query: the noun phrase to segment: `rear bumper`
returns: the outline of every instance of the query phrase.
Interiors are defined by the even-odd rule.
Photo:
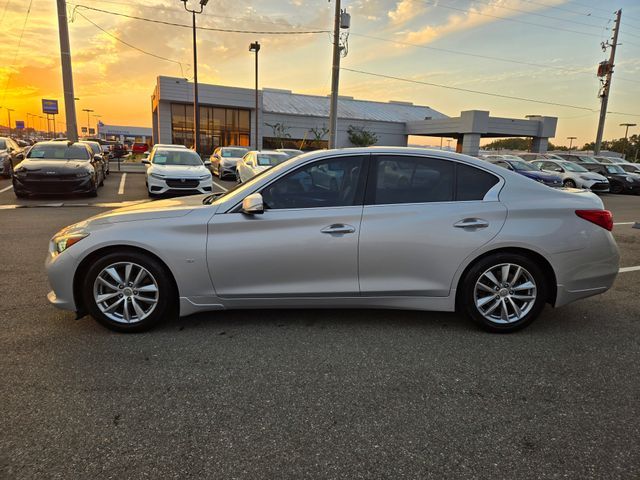
[[[559,307],[577,300],[606,292],[613,284],[617,276],[619,268],[619,251],[612,234],[603,229],[592,237],[589,247],[585,249],[554,255],[553,261],[556,272],[561,272],[557,279],[557,291],[554,306]]]

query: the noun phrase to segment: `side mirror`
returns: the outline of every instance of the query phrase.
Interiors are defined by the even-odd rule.
[[[93,158],[95,162],[96,161],[102,161],[102,156],[98,154],[94,154]]]
[[[244,198],[242,204],[242,212],[249,215],[258,214],[263,214],[264,212],[263,199],[261,193],[254,193]]]
[[[151,165],[151,162],[147,159],[143,159],[141,163],[145,165]]]
[[[557,172],[558,172],[562,173],[563,171],[564,170],[560,167],[556,167],[554,170]]]
[[[204,162],[204,166],[208,167],[211,166],[211,162],[209,160],[205,160]]]

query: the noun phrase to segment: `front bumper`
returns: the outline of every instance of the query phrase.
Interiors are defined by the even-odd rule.
[[[160,195],[168,193],[200,193],[202,194],[211,193],[213,189],[212,179],[200,180],[196,178],[189,178],[185,177],[179,178],[169,178],[159,179],[149,175],[147,178],[147,182],[148,190],[151,194]]]
[[[91,176],[71,179],[41,178],[29,178],[29,176],[21,178],[14,174],[13,179],[14,191],[24,194],[41,194],[62,195],[78,193],[91,193],[94,189],[93,180]]]
[[[76,259],[66,251],[61,254],[54,256],[49,253],[45,262],[45,269],[48,277],[49,283],[52,289],[47,296],[48,301],[54,306],[64,310],[77,311],[73,288],[73,280],[76,269]]]
[[[231,176],[236,177],[237,173],[236,169],[236,165],[222,165],[222,163],[219,167],[219,174],[220,178],[227,176]]]

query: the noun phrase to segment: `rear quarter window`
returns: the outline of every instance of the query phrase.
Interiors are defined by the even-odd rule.
[[[456,201],[465,201],[482,200],[490,189],[498,183],[499,179],[493,174],[477,168],[459,163],[457,167]]]

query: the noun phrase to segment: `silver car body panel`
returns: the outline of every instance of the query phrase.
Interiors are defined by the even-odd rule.
[[[482,254],[505,248],[521,248],[537,253],[551,265],[557,284],[555,307],[608,290],[618,273],[618,250],[611,233],[574,215],[576,209],[603,209],[600,198],[584,190],[553,189],[487,162],[463,155],[421,149],[381,147],[375,148],[312,152],[290,159],[206,206],[202,204],[204,195],[140,204],[102,214],[68,228],[89,232],[88,236],[59,255],[49,255],[45,264],[53,290],[48,299],[59,308],[79,310],[73,292],[73,279],[80,262],[104,248],[134,247],[151,252],[167,265],[179,289],[181,316],[209,310],[236,308],[365,307],[450,311],[455,310],[456,290],[466,268]],[[331,156],[381,153],[419,155],[465,163],[493,173],[501,180],[481,201],[300,209],[265,211],[264,215],[247,215],[237,212],[242,200],[298,166]],[[456,228],[452,225],[467,218],[485,219],[489,227],[476,229]],[[320,232],[323,227],[337,223],[353,226],[354,232],[333,235]]]

